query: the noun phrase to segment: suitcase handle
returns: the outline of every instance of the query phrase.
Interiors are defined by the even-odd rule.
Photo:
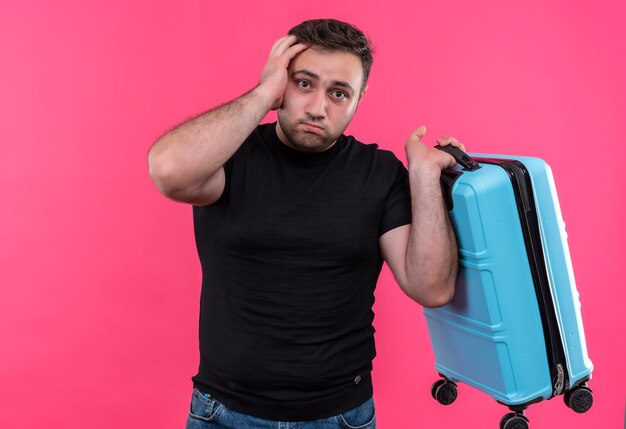
[[[449,154],[454,157],[458,164],[462,166],[464,170],[469,171],[474,171],[481,168],[480,164],[460,149],[452,145],[441,146],[437,145],[435,148],[443,151]]]

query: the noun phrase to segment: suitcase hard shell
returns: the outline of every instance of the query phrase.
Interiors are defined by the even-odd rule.
[[[454,299],[448,305],[435,309],[424,309],[435,358],[435,369],[444,377],[433,385],[432,394],[441,403],[446,405],[454,401],[457,393],[455,382],[463,382],[488,394],[514,411],[502,419],[501,428],[529,426],[523,410],[535,402],[564,394],[567,405],[577,412],[586,412],[591,406],[594,397],[585,384],[590,379],[593,366],[587,354],[578,293],[576,289],[565,229],[550,167],[539,158],[493,155],[472,155],[477,164],[460,151],[448,148],[466,168],[457,167],[444,171],[442,185],[459,246],[459,272]]]

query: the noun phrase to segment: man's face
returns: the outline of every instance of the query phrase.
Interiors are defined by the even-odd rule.
[[[355,113],[362,95],[363,67],[359,57],[351,53],[326,51],[312,47],[297,55],[290,63],[288,70],[288,81],[281,107],[278,111],[278,120],[277,133],[282,142],[295,149],[306,152],[320,152],[330,148],[347,127]]]

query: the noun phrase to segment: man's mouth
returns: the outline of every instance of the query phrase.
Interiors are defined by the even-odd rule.
[[[321,126],[310,122],[302,121],[301,123],[306,131],[318,134],[322,133],[325,129]]]

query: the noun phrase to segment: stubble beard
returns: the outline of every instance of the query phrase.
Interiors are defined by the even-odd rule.
[[[331,147],[342,134],[347,125],[337,134],[329,134],[325,128],[323,135],[319,135],[312,133],[307,133],[296,128],[299,123],[299,119],[294,122],[290,121],[282,110],[278,110],[278,121],[281,129],[293,148],[303,152],[313,153],[325,151]],[[315,123],[314,119],[307,122]]]

